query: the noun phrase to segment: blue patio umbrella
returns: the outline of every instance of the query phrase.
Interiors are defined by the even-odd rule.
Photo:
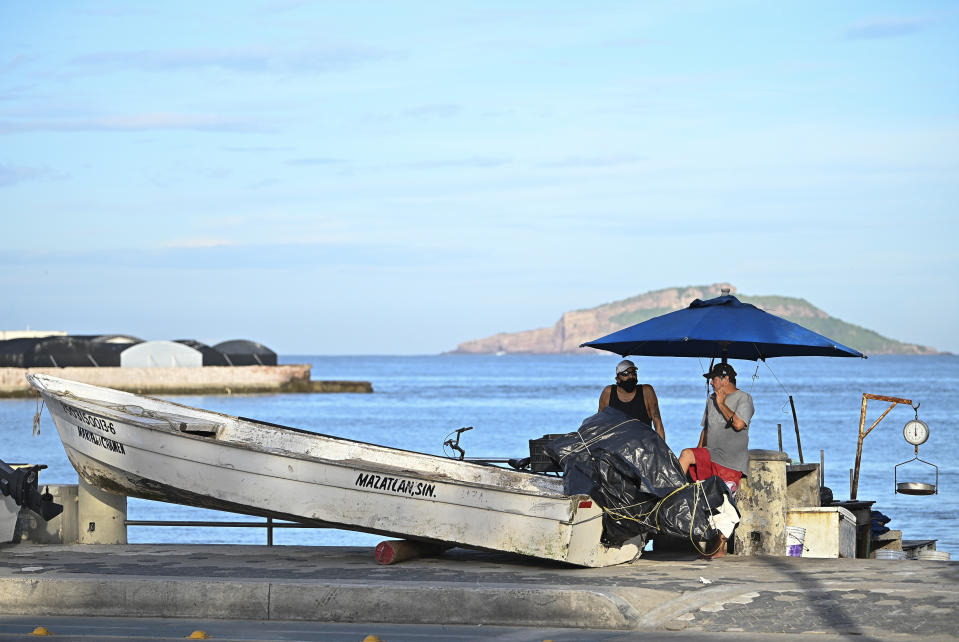
[[[860,352],[787,320],[740,301],[732,295],[725,294],[714,299],[694,301],[686,308],[659,316],[580,345],[609,351],[620,355],[690,357],[755,360],[786,356],[866,357]]]

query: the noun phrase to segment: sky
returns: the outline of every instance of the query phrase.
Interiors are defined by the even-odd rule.
[[[959,353],[959,4],[933,1],[673,2],[306,2],[278,0],[270,2],[3,2],[0,12],[0,328],[132,334],[145,339],[258,340],[281,354],[435,354],[493,333],[551,326],[565,313],[667,287],[731,282],[744,294],[801,297],[835,316],[895,339]]]

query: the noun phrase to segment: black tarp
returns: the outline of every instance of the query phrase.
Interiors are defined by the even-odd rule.
[[[640,537],[644,542],[657,533],[690,539],[694,542],[711,541],[719,533],[709,525],[709,518],[727,497],[734,506],[726,484],[716,476],[698,484],[689,483],[675,455],[650,426],[610,406],[586,419],[577,432],[555,439],[545,445],[545,452],[564,470],[564,490],[567,495],[587,494],[603,508],[604,544],[618,547],[627,540]]]
[[[76,339],[84,340],[97,343],[105,343],[120,344],[128,347],[137,344],[142,343],[143,339],[131,335],[119,334],[100,334],[96,335],[67,335],[70,337]]]
[[[213,348],[225,355],[230,365],[237,366],[262,365],[277,366],[277,357],[276,353],[260,343],[247,340],[232,340],[215,344]]]
[[[0,341],[0,367],[30,367],[25,364],[31,360],[35,350],[41,339],[37,338],[19,338]]]
[[[29,368],[40,367],[120,367],[120,352],[141,341],[133,337],[127,337],[120,335],[76,335],[74,336],[54,336],[35,338],[24,338],[0,341],[0,366]]]
[[[204,343],[191,339],[179,339],[174,342],[183,344],[195,349],[202,354],[202,366],[228,366],[230,365],[225,354]]]

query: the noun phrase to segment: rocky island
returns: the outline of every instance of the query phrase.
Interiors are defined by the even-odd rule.
[[[698,286],[674,287],[652,291],[632,297],[591,308],[567,312],[551,327],[511,333],[500,333],[489,337],[467,341],[458,345],[452,353],[519,353],[550,354],[592,351],[592,348],[579,348],[580,344],[642,321],[686,307],[695,299],[707,299],[719,296],[722,289],[727,288],[742,301],[789,320],[867,354],[938,354],[937,350],[931,347],[905,343],[884,337],[873,331],[835,318],[803,299],[781,296],[759,296],[740,294],[733,285],[726,283]]]

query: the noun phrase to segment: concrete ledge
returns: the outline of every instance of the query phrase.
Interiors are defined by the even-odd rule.
[[[194,368],[132,368],[110,367],[26,368],[0,368],[0,398],[32,397],[35,393],[24,378],[26,374],[47,374],[90,384],[141,394],[232,394],[309,392],[320,393],[370,393],[374,391],[370,382],[356,381],[311,381],[311,364],[286,364],[274,366],[210,366]]]
[[[698,610],[721,611],[728,604],[750,604],[762,592],[797,596],[784,599],[820,602],[836,592],[852,592],[859,587],[854,583],[839,582],[813,590],[789,583],[728,584],[685,593],[640,589],[606,591],[593,587],[573,588],[569,587],[465,586],[455,583],[343,583],[187,580],[172,578],[24,578],[0,578],[0,615],[191,618],[369,623],[515,626],[634,630],[661,630],[681,616]],[[952,588],[936,587],[923,589],[929,599],[952,600]],[[885,587],[878,590],[883,597],[900,600],[915,589]],[[756,613],[756,618],[775,618],[775,612]]]
[[[268,619],[270,587],[269,583],[233,582],[211,582],[190,580],[129,578],[125,579],[112,577],[99,579],[87,578],[42,578],[0,579],[0,614],[15,614],[148,617],[186,617],[207,618]]]
[[[454,585],[360,585],[272,584],[271,588],[270,619],[411,624],[468,624],[473,625],[585,627],[615,629],[631,629],[638,620],[638,613],[629,603],[612,594],[592,589],[502,587],[498,588]]]
[[[164,617],[412,624],[445,624],[633,629],[641,617],[631,604],[615,594],[593,589],[499,587],[495,588],[455,585],[402,585],[323,583],[287,583],[178,580],[169,578],[90,579],[0,578],[0,614],[10,615]]]

